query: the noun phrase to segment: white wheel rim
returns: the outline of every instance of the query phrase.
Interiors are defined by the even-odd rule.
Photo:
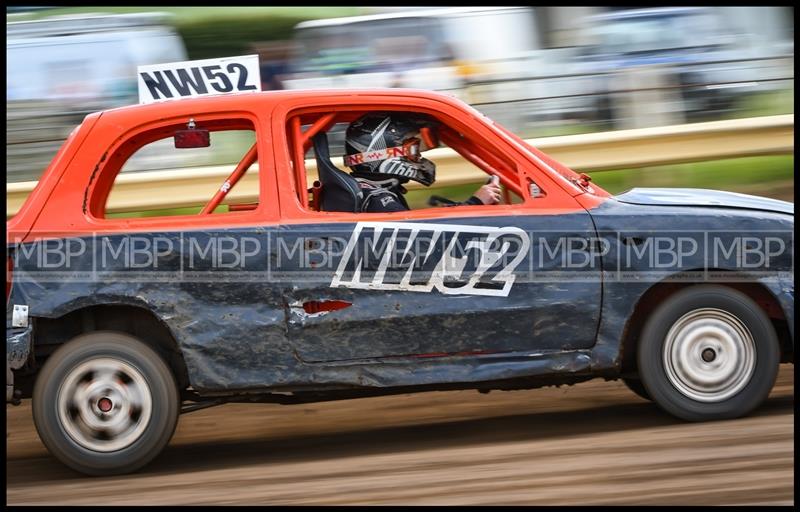
[[[666,374],[671,384],[684,395],[694,400],[702,402],[721,402],[733,396],[746,386],[753,376],[756,364],[756,352],[754,340],[750,332],[738,318],[726,311],[713,308],[702,308],[687,313],[675,322],[666,336],[663,352]]]
[[[57,403],[59,420],[68,435],[79,445],[92,451],[103,452],[119,451],[131,445],[139,439],[148,425],[152,416],[152,398],[150,389],[144,377],[139,370],[124,361],[105,357],[88,360],[71,370],[58,390]]]

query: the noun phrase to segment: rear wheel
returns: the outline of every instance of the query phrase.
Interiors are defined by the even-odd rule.
[[[660,407],[674,415],[689,421],[697,421],[733,418],[748,414],[766,399],[777,377],[780,355],[777,337],[769,319],[755,302],[741,292],[721,286],[704,285],[687,288],[670,297],[654,311],[643,329],[638,352],[638,368],[645,390]]]
[[[176,427],[180,404],[175,379],[163,359],[151,348],[133,336],[117,332],[95,332],[76,337],[61,347],[49,357],[37,378],[33,395],[33,418],[40,438],[51,453],[69,467],[89,475],[119,474],[134,471],[151,461],[168,443]]]

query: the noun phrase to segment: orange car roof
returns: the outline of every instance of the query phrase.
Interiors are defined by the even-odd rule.
[[[153,103],[132,105],[101,111],[106,114],[151,113],[156,111],[163,115],[168,115],[172,113],[179,114],[188,110],[197,111],[211,106],[218,108],[223,105],[232,109],[242,106],[251,107],[254,102],[263,103],[270,103],[292,99],[306,98],[315,99],[367,96],[372,97],[433,99],[450,103],[457,103],[466,105],[452,95],[421,89],[372,88],[368,89],[307,89],[235,93],[231,94],[178,99],[174,99]]]

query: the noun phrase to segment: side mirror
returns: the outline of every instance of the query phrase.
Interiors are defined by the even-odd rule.
[[[188,129],[176,131],[174,137],[174,144],[175,148],[191,148],[210,147],[210,132],[206,129],[197,129],[194,120],[190,119],[188,126]]]

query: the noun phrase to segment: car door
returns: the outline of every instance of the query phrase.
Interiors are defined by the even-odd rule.
[[[291,220],[275,232],[271,250],[271,267],[284,292],[288,336],[298,358],[309,363],[401,357],[429,357],[493,353],[524,357],[543,352],[587,348],[594,344],[601,303],[600,264],[591,241],[595,233],[589,213],[553,181],[543,178],[537,182],[547,190],[534,199],[525,197],[523,204],[437,208],[382,214],[313,212],[291,196],[281,199],[282,217]],[[292,194],[289,181],[295,174],[291,163],[275,161],[284,194]],[[488,147],[509,147],[501,137],[484,130],[482,135],[496,137],[483,143]],[[534,164],[514,153],[514,168],[533,170]],[[503,178],[510,183],[518,179],[511,173]],[[281,130],[288,124],[284,121],[273,124]]]
[[[592,347],[594,340],[601,301],[599,269],[581,265],[590,259],[592,226],[588,213],[578,209],[574,213],[452,218],[444,215],[411,222],[386,220],[326,225],[295,225],[280,234],[277,245],[285,270],[289,247],[304,247],[308,249],[290,274],[298,275],[285,290],[289,339],[302,360],[315,362],[407,356],[433,356],[502,353],[527,354]]]

